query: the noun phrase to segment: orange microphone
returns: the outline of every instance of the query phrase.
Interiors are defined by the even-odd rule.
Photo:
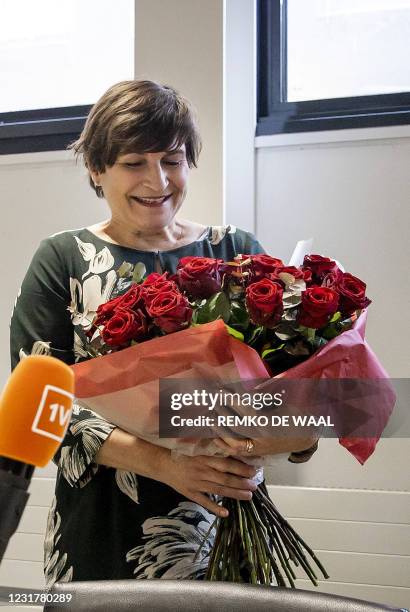
[[[9,540],[16,530],[29,496],[27,490],[35,467],[44,467],[52,458],[58,449],[64,437],[71,418],[74,384],[74,374],[70,367],[54,357],[33,355],[25,358],[16,366],[7,383],[0,398],[0,562],[3,556]]]

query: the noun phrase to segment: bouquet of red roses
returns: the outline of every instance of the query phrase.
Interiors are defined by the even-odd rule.
[[[143,264],[131,265],[125,262],[117,272],[129,285],[127,291],[99,307],[88,333],[89,339],[87,350],[90,357],[99,357],[74,366],[76,377],[76,395],[84,405],[130,432],[149,441],[188,453],[218,453],[210,440],[191,440],[187,446],[183,440],[158,438],[158,379],[170,377],[196,377],[204,364],[221,381],[266,379],[265,387],[278,376],[291,378],[294,371],[302,378],[342,375],[335,365],[346,362],[345,358],[357,346],[363,347],[360,375],[385,378],[386,374],[364,341],[362,311],[371,303],[365,293],[366,285],[359,279],[340,270],[333,260],[317,255],[307,255],[301,267],[285,266],[281,260],[267,255],[239,255],[232,262],[200,257],[181,258],[174,275],[153,273],[146,276]],[[270,500],[262,482],[250,502],[223,501],[230,511],[228,519],[216,519],[217,529],[207,575],[208,579],[242,581],[287,586],[281,568],[293,588],[295,575],[289,561],[301,566],[315,585],[316,578],[304,551],[312,557],[324,576],[328,576],[313,552],[280,514]],[[374,449],[376,440],[341,440],[363,463]],[[393,396],[387,396],[380,412],[380,436],[392,409]],[[354,359],[348,376],[356,377],[358,365]]]
[[[152,273],[144,279],[145,269],[141,263],[133,267],[125,262],[119,271],[119,276],[131,277],[130,287],[127,292],[100,306],[88,334],[91,340],[88,349],[90,356],[105,355],[139,342],[218,319],[224,320],[230,334],[256,349],[274,374],[284,371],[309,356],[329,340],[350,328],[360,312],[371,303],[365,294],[366,285],[359,279],[340,270],[334,261],[318,255],[307,255],[301,268],[285,266],[281,260],[265,255],[240,255],[231,262],[200,257],[181,258],[175,275]]]

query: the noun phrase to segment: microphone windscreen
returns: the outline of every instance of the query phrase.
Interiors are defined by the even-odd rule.
[[[60,360],[49,356],[31,355],[24,358],[13,371],[0,397],[0,455],[39,467],[44,467],[52,458],[62,442],[71,418],[74,387],[74,374],[70,367]]]

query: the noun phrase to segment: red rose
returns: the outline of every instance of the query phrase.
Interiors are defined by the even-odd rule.
[[[142,290],[140,285],[133,283],[128,291],[120,296],[119,297],[114,309],[115,311],[119,308],[130,309],[136,309],[142,302]]]
[[[302,300],[297,320],[299,324],[311,328],[318,329],[326,325],[330,318],[338,309],[339,296],[337,292],[331,288],[321,287],[311,287],[302,292]]]
[[[313,282],[320,284],[326,274],[333,271],[338,268],[336,262],[327,257],[323,257],[319,255],[315,254],[305,255],[303,263],[303,267],[311,270],[312,274]]]
[[[105,324],[108,320],[114,313],[117,306],[122,297],[123,296],[119,296],[105,303],[98,306],[96,313],[96,317],[94,320],[94,325],[97,326]]]
[[[96,315],[94,319],[92,327],[86,333],[91,338],[95,331],[95,328],[106,324],[112,316],[116,313],[118,309],[135,309],[142,304],[141,295],[141,289],[139,285],[133,284],[127,292],[101,305],[97,308]]]
[[[252,270],[254,277],[266,277],[264,276],[271,273],[275,273],[278,267],[283,267],[284,265],[283,261],[277,258],[272,257],[268,255],[262,254],[255,255],[249,255],[251,262],[252,266]]]
[[[160,293],[178,290],[177,286],[169,277],[167,271],[163,274],[155,273],[148,275],[142,285],[142,295],[145,305],[149,306],[154,298]]]
[[[308,285],[312,283],[313,281],[312,277],[312,273],[311,269],[303,267],[300,268],[303,273],[303,276],[306,284]]]
[[[292,275],[295,279],[296,280],[300,279],[304,280],[304,272],[293,266],[278,266],[275,271],[276,276],[277,275],[278,277],[280,273],[284,273]]]
[[[177,267],[178,283],[181,288],[194,298],[206,298],[210,297],[221,290],[221,282],[220,267],[223,262],[222,260],[204,257],[196,257],[190,256],[181,259]]]
[[[280,321],[283,311],[283,303],[282,299],[283,293],[283,289],[279,284],[268,279],[264,278],[249,285],[246,290],[246,305],[253,323],[271,328],[275,327]]]
[[[143,288],[143,300],[147,308],[151,303],[154,298],[161,293],[166,293],[170,291],[179,291],[175,283],[171,281],[159,279],[157,283],[153,283]]]
[[[119,346],[133,340],[141,339],[146,333],[148,328],[146,319],[144,315],[141,311],[134,311],[130,309],[118,309],[106,323],[102,331],[102,337],[106,344],[110,346]]]
[[[160,281],[167,281],[168,279],[168,272],[161,274],[157,272],[153,272],[148,275],[144,280],[142,284],[143,287],[146,287],[150,285],[155,284]]]
[[[340,297],[340,304],[339,308],[343,315],[349,316],[356,310],[365,308],[372,302],[366,296],[366,284],[358,278],[348,273],[342,273],[342,274],[337,283],[336,289],[339,293]]]
[[[321,286],[328,287],[337,290],[337,286],[340,279],[341,280],[343,273],[337,266],[333,271],[330,272],[325,275],[322,281]]]
[[[154,323],[166,333],[174,332],[188,326],[191,320],[192,314],[192,310],[187,299],[175,289],[174,291],[160,292],[151,302],[147,309],[150,316],[154,319]]]

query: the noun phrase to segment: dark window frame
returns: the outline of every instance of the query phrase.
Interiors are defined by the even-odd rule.
[[[77,139],[82,130],[91,105],[65,107],[0,113],[0,155],[46,151],[65,150],[70,143]]]
[[[370,127],[377,127],[410,124],[410,91],[400,93],[292,102],[286,102],[287,90],[286,75],[287,41],[287,0],[257,0],[257,121],[256,136],[274,134]]]

